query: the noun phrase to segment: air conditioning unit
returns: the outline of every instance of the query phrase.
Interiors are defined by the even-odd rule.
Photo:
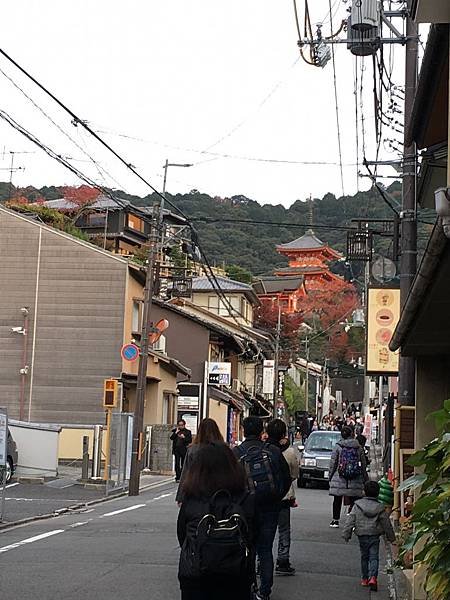
[[[166,354],[166,339],[164,335],[161,335],[157,341],[153,344],[152,348],[154,351],[158,351],[162,353]]]
[[[359,31],[364,31],[373,28],[378,28],[379,20],[379,15],[378,0],[353,0],[351,11],[351,27]]]
[[[233,379],[232,382],[232,389],[234,392],[239,393],[241,388],[241,382],[237,379]]]
[[[255,387],[253,385],[249,385],[248,387],[247,385],[247,390],[246,390],[249,395],[254,396],[255,392]]]

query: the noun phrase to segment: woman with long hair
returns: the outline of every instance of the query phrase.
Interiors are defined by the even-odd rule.
[[[178,578],[180,583],[182,600],[250,600],[254,581],[253,521],[254,515],[254,507],[253,496],[248,492],[245,473],[234,454],[224,442],[198,444],[196,456],[185,476],[183,485],[184,499],[178,516],[177,533],[181,549]]]
[[[216,421],[210,418],[206,418],[201,421],[193,443],[188,449],[184,463],[180,481],[176,497],[176,501],[180,504],[183,500],[184,491],[184,482],[186,475],[194,461],[199,448],[203,445],[218,442],[225,443]]]

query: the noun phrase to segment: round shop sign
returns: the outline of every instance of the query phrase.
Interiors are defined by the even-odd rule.
[[[125,344],[124,346],[123,344],[121,351],[121,355],[123,359],[131,362],[136,361],[139,356],[139,347],[134,344]]]

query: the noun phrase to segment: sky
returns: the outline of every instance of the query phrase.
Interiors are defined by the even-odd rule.
[[[293,6],[291,0],[127,0],[22,0],[4,5],[1,48],[37,78],[96,131],[160,190],[164,162],[193,164],[190,168],[172,167],[168,169],[167,190],[171,193],[185,193],[192,189],[222,197],[241,194],[263,203],[290,205],[297,199],[342,193],[338,149],[332,60],[323,69],[307,65],[299,56]],[[85,132],[1,55],[0,60],[0,109],[98,183],[144,196],[151,191]],[[355,121],[355,59],[344,44],[335,44],[336,75],[345,194],[352,194],[371,185],[370,179],[357,177],[356,126],[358,122],[359,162],[362,156],[363,137],[367,159],[375,159],[372,62],[370,57],[357,65],[359,76],[363,75],[362,103],[358,100],[359,120]],[[83,183],[0,119],[0,180],[9,181],[12,151],[14,155],[14,185],[73,185]],[[311,23],[323,23],[324,36],[330,33],[329,0],[310,0]],[[402,85],[404,51],[400,45],[392,48],[392,80]],[[347,2],[332,0],[334,31],[346,15]],[[398,156],[382,143],[379,158],[394,159]],[[301,21],[303,17],[303,0],[298,0]],[[385,137],[400,136],[386,128]],[[390,166],[380,172],[394,175]]]

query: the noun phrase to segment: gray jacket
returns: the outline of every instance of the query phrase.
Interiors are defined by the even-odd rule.
[[[361,498],[363,495],[364,482],[368,480],[366,458],[363,450],[357,440],[351,438],[345,440],[341,438],[333,450],[330,462],[329,478],[330,486],[329,494],[335,496],[343,496]],[[339,475],[338,468],[342,447],[351,447],[359,449],[359,459],[361,466],[361,475],[354,479],[350,480],[346,480]]]
[[[350,540],[353,530],[357,536],[378,536],[385,535],[390,542],[395,542],[395,534],[388,516],[383,505],[377,499],[371,498],[363,498],[356,501],[354,506],[351,512],[348,516],[343,531],[343,537],[346,541]]]

